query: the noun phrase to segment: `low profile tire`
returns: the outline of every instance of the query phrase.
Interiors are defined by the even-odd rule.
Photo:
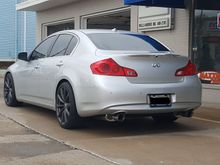
[[[5,102],[8,106],[15,107],[21,105],[21,102],[18,102],[16,98],[16,96],[14,84],[13,78],[11,74],[9,73],[5,76],[4,83],[4,98]]]
[[[71,85],[67,82],[63,82],[58,88],[56,94],[56,115],[59,123],[61,127],[66,129],[79,128],[82,126],[82,118],[78,115],[76,107],[75,100],[73,92]]]
[[[173,114],[160,114],[162,115],[158,115],[152,116],[153,120],[157,123],[171,123],[175,122],[178,118]]]

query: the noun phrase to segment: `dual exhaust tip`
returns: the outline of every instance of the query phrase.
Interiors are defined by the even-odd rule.
[[[126,116],[125,112],[119,112],[117,113],[111,114],[107,114],[105,115],[105,119],[110,122],[123,122],[125,119],[125,114]]]

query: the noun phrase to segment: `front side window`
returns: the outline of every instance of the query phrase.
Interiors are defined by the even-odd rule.
[[[56,40],[56,36],[52,36],[45,40],[40,44],[39,45],[33,52],[31,56],[31,60],[35,60],[40,58],[44,58],[48,55],[49,51],[51,48],[51,47],[55,41]]]
[[[65,55],[66,50],[67,50],[69,44],[73,37],[72,35],[64,34],[62,35],[60,35],[54,45],[49,56],[51,57],[56,56],[60,56]]]
[[[132,34],[114,33],[91,33],[93,34],[88,34],[88,36],[98,49],[107,50],[129,51],[147,51],[152,52],[165,51],[169,51],[167,48],[152,38],[148,36],[139,34]]]

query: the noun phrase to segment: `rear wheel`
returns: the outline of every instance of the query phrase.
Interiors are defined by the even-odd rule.
[[[5,76],[4,83],[4,98],[5,102],[8,106],[15,107],[20,105],[21,103],[17,101],[15,91],[14,83],[12,75],[9,73]]]
[[[158,115],[152,116],[153,120],[158,123],[172,123],[178,119],[174,114],[160,114],[162,115]]]
[[[56,115],[59,123],[62,128],[69,129],[74,128],[78,128],[82,126],[82,118],[78,115],[75,103],[75,100],[73,92],[71,85],[67,82],[63,82],[58,88],[56,94]]]

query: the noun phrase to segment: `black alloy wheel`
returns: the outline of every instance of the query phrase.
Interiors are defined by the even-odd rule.
[[[82,126],[82,118],[78,115],[75,103],[75,100],[73,92],[71,85],[67,82],[63,82],[58,88],[56,94],[56,115],[59,123],[62,128],[69,129],[74,128],[78,128]]]
[[[5,76],[4,83],[4,98],[5,102],[8,106],[15,107],[21,104],[21,103],[17,101],[15,91],[13,79],[12,75],[9,73]]]

